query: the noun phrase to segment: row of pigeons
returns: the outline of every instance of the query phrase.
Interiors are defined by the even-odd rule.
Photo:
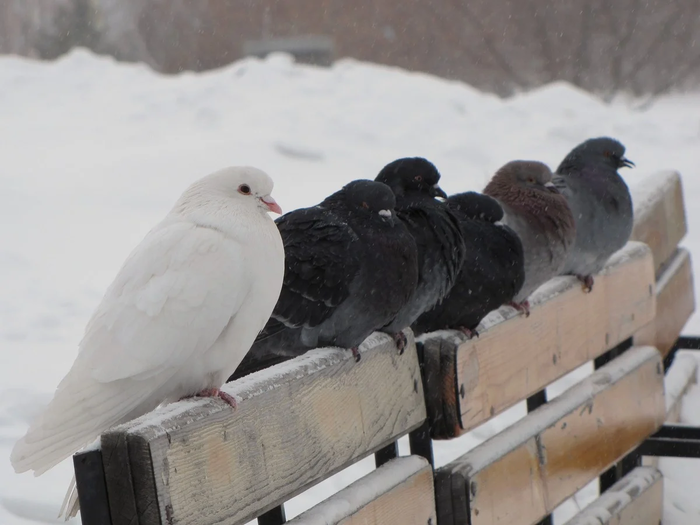
[[[542,162],[512,161],[498,170],[481,194],[469,192],[447,197],[439,186],[440,174],[433,164],[422,158],[403,158],[386,165],[373,181],[359,180],[350,183],[314,207],[292,211],[273,222],[268,212],[282,213],[272,195],[273,181],[264,171],[249,167],[226,168],[196,181],[182,195],[165,218],[152,229],[128,257],[87,324],[76,359],[49,404],[14,446],[10,459],[16,472],[32,470],[37,476],[95,440],[108,429],[146,414],[161,404],[193,396],[217,397],[235,407],[236,399],[220,389],[227,379],[240,377],[320,346],[338,346],[354,351],[373,330],[391,334],[401,352],[406,343],[402,330],[411,326],[418,334],[451,327],[472,336],[486,313],[506,303],[528,314],[528,296],[545,281],[561,273],[577,275],[588,290],[608,257],[627,242],[632,228],[632,205],[628,189],[616,170],[630,165],[619,142],[601,137],[580,144],[563,161],[554,175]],[[64,501],[63,516],[77,513],[76,491],[72,490]]]
[[[316,206],[290,212],[276,221],[284,243],[286,261],[283,287],[271,317],[231,380],[299,355],[315,347],[334,346],[350,349],[359,361],[358,345],[374,330],[391,334],[401,352],[406,342],[402,329],[410,326],[416,334],[454,328],[473,338],[480,321],[492,310],[507,304],[529,315],[528,296],[550,278],[562,274],[576,275],[587,292],[593,288],[593,275],[601,270],[608,258],[628,241],[633,225],[632,201],[628,189],[617,168],[634,166],[624,157],[625,147],[611,138],[594,138],[579,145],[568,154],[554,174],[540,161],[511,161],[499,169],[481,193],[469,192],[447,196],[439,186],[440,172],[431,162],[422,158],[401,158],[384,167],[374,181],[354,180]]]

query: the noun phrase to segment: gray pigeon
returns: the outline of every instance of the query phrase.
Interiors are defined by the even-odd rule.
[[[525,280],[520,290],[509,304],[528,316],[529,312],[528,296],[544,283],[554,276],[559,275],[575,238],[575,225],[572,213],[565,199],[558,191],[552,182],[552,173],[544,163],[533,161],[512,161],[500,168],[482,192],[492,197],[499,202],[504,212],[503,222],[517,233],[522,242],[524,254]]]
[[[300,355],[311,349],[323,346],[336,346],[352,350],[359,361],[358,345],[369,335],[389,323],[406,303],[416,287],[418,277],[416,244],[404,224],[398,219],[394,210],[396,200],[391,190],[383,184],[367,180],[357,180],[348,184],[316,206],[291,212],[276,220],[285,247],[285,272],[282,290],[271,317],[250,350],[229,381]],[[394,337],[400,350],[406,341],[399,328],[396,332],[384,330]]]
[[[450,291],[456,281],[466,256],[466,248],[458,218],[448,206],[434,197],[447,197],[438,185],[440,174],[435,166],[424,158],[416,157],[399,159],[388,164],[380,172],[375,180],[389,186],[396,196],[398,218],[405,224],[416,242],[418,253],[418,285],[413,295],[385,330],[395,333],[412,324],[425,312],[443,300]]]
[[[594,283],[593,274],[600,271],[610,256],[625,245],[631,235],[633,224],[632,200],[627,185],[617,172],[620,167],[631,167],[635,164],[624,157],[625,147],[614,139],[604,137],[587,140],[571,151],[560,164],[553,179],[554,184],[567,199],[576,223],[576,239],[561,273],[577,276],[581,280],[585,291],[590,291]]]

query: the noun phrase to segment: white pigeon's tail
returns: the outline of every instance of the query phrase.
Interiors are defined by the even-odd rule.
[[[76,479],[74,475],[71,481],[59,513],[59,518],[63,518],[66,522],[71,518],[75,517],[80,509],[76,484]]]
[[[106,383],[101,383],[95,380],[79,366],[74,366],[58,387],[55,396],[43,413],[30,427],[26,435],[15,444],[10,457],[14,469],[17,473],[33,470],[37,477],[74,453],[92,442],[103,432],[114,426],[139,416],[155,408],[158,404],[153,395],[159,385],[157,379],[152,377],[148,380],[123,379]]]

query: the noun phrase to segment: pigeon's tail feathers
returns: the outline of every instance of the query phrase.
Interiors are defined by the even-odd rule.
[[[63,518],[65,522],[76,516],[81,507],[79,502],[75,475],[71,481],[59,513],[59,518]]]
[[[42,474],[74,453],[92,442],[103,432],[114,426],[139,416],[155,408],[158,404],[154,399],[154,391],[160,386],[156,378],[144,380],[125,379],[101,384],[75,366],[59,385],[54,397],[44,412],[30,427],[26,435],[15,444],[10,457],[14,469],[17,473],[33,470],[36,476]]]

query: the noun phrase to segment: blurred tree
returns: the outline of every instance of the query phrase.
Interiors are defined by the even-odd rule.
[[[245,41],[308,35],[328,35],[334,38],[336,55],[383,63],[465,81],[478,88],[505,95],[561,79],[609,98],[621,90],[652,97],[670,90],[700,86],[700,0],[445,0],[352,0],[294,0],[128,0],[4,0],[0,5],[0,50],[51,59],[74,45],[84,45],[124,60],[143,60],[159,71],[205,70],[224,65],[242,57]]]

